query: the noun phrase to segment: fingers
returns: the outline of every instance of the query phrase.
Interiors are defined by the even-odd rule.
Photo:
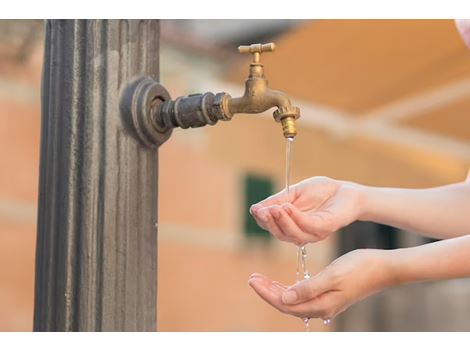
[[[282,241],[289,241],[289,237],[288,239],[283,232],[276,223],[272,217],[268,209],[261,209],[254,217],[259,226],[264,229],[270,232],[273,236]]]
[[[274,221],[280,230],[288,240],[288,241],[293,242],[298,245],[301,245],[309,241],[309,235],[302,231],[282,207],[274,206],[269,208],[270,213],[274,220]]]
[[[280,205],[284,203],[293,203],[299,197],[301,192],[299,184],[291,185],[289,194],[287,194],[287,190],[285,189],[255,204],[250,207],[250,212],[252,215],[258,210],[270,206],[276,205]]]
[[[456,25],[459,32],[463,40],[469,49],[470,49],[470,20],[466,19],[461,19],[459,20],[455,20]]]
[[[321,273],[307,280],[304,280],[297,283],[284,292],[282,298],[282,302],[287,305],[293,305],[301,303],[306,302],[324,294],[334,289],[332,281],[328,276],[323,273]]]
[[[317,214],[312,214],[308,215],[304,212],[301,211],[296,207],[291,204],[287,203],[282,206],[283,209],[289,216],[302,232],[313,236],[314,242],[325,238],[331,233],[335,230],[333,225],[330,218],[329,220],[325,215]],[[291,234],[287,230],[280,226],[281,230],[282,230],[287,234]],[[309,239],[312,241],[312,238]]]
[[[334,300],[326,295],[321,295],[309,301],[294,305],[288,305],[283,302],[283,297],[287,291],[286,286],[278,283],[260,274],[253,274],[248,281],[249,284],[262,299],[280,311],[284,313],[304,318],[332,318],[334,314],[332,309]]]
[[[280,240],[294,243],[298,245],[302,245],[309,242],[316,242],[325,238],[335,231],[336,227],[329,213],[321,212],[308,215],[300,210],[295,206],[289,203],[284,203],[281,205],[273,205],[258,209],[253,207],[251,212],[259,226],[269,231],[274,236]]]
[[[284,285],[278,284],[266,277],[260,274],[253,274],[250,278],[248,282],[249,284],[262,299],[275,308],[281,312],[301,317],[306,317],[310,315],[308,309],[300,310],[294,306],[290,306],[285,305],[282,301],[282,296],[286,289]]]
[[[284,312],[283,308],[284,304],[282,302],[282,294],[285,289],[273,284],[271,280],[264,276],[260,274],[253,274],[250,278],[248,282],[249,284],[261,298],[274,307],[282,312]]]
[[[319,227],[317,218],[313,216],[308,216],[289,203],[285,203],[282,207],[278,205],[269,206],[261,209],[254,212],[253,215],[259,226],[269,231],[274,236],[280,240],[302,245],[309,242],[316,242],[326,237],[329,233],[325,232],[321,234],[316,234],[317,226]]]
[[[287,241],[292,242],[298,245],[303,245],[310,242],[316,242],[325,238],[333,231],[330,231],[330,224],[319,215],[307,215],[291,204],[286,203],[281,206],[273,206],[268,208],[277,226],[287,239]]]
[[[284,190],[265,199],[255,204],[250,207],[250,213],[253,215],[259,210],[266,207],[274,205],[278,205],[288,201],[287,192]]]

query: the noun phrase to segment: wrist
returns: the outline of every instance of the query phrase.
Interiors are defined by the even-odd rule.
[[[377,188],[375,187],[368,186],[357,184],[357,191],[359,195],[358,211],[359,213],[358,220],[363,221],[374,221],[375,217],[374,215],[378,208],[376,203],[377,193]]]
[[[352,196],[354,200],[355,214],[355,219],[352,221],[358,220],[362,221],[366,221],[365,218],[369,216],[369,206],[372,189],[371,191],[372,187],[366,186],[360,184],[347,181],[341,181],[341,186],[344,190],[348,190]]]
[[[396,259],[392,252],[395,252],[392,250],[374,249],[368,248],[370,249],[361,249],[350,252],[353,255],[358,255],[361,259],[358,261],[362,263],[361,269],[365,278],[364,285],[359,286],[363,288],[359,291],[358,297],[363,298],[367,296],[378,292],[389,287],[395,286],[400,283],[399,275],[399,271],[397,270]]]
[[[381,257],[381,262],[383,267],[384,275],[384,287],[396,286],[403,283],[403,277],[404,273],[402,269],[401,260],[401,249],[397,249],[393,250],[382,250]]]

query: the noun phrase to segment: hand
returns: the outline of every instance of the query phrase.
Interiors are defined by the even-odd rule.
[[[363,249],[350,252],[340,257],[318,274],[289,287],[274,281],[260,274],[252,274],[249,280],[249,284],[257,293],[263,299],[281,312],[303,318],[311,318],[332,319],[353,304],[366,297],[386,287],[396,283],[389,261],[391,251],[368,249]]]
[[[463,40],[468,48],[470,49],[470,20],[466,19],[461,19],[459,20],[455,20],[456,25],[459,32]]]
[[[315,242],[324,239],[332,233],[358,219],[362,210],[363,197],[358,184],[336,180],[325,177],[312,177],[292,186],[288,197],[286,189],[252,206],[250,212],[254,217],[259,226],[267,230],[278,239],[300,245],[310,242]]]

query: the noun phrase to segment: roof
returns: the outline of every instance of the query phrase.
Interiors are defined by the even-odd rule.
[[[276,42],[276,53],[264,53],[261,60],[265,66],[265,72],[271,87],[284,91],[292,97],[333,108],[359,119],[374,118],[379,119],[393,112],[399,124],[406,125],[469,140],[470,136],[470,118],[466,118],[470,108],[470,53],[459,36],[453,20],[319,20],[306,22],[296,29],[278,38]],[[232,81],[244,81],[250,58],[241,59],[229,76]],[[454,126],[441,128],[446,121],[434,122],[448,116]],[[452,94],[446,101],[439,102],[440,98]],[[424,101],[420,96],[429,96]]]

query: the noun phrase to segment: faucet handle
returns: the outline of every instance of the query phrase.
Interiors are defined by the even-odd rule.
[[[260,59],[260,54],[263,52],[271,52],[275,50],[275,44],[273,43],[269,43],[265,44],[259,44],[243,45],[238,47],[239,52],[243,54],[245,53],[249,53],[253,54],[253,63],[259,63]]]

